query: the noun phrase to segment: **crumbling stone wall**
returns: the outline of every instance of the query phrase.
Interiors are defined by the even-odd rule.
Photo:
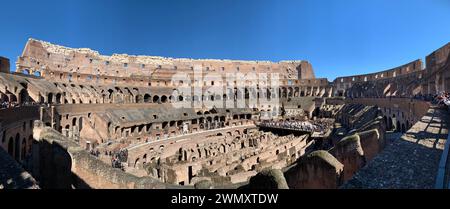
[[[366,165],[365,153],[362,146],[360,141],[361,139],[359,134],[355,134],[350,136],[345,137],[340,141],[329,151],[337,160],[343,164],[343,180],[344,182],[348,180],[362,167]]]
[[[10,63],[8,58],[2,57],[0,55],[0,72],[7,73],[11,72],[10,71]]]
[[[301,158],[297,164],[284,173],[289,187],[289,188],[294,189],[330,189],[337,188],[343,181],[343,171],[344,165],[340,162],[328,152],[323,150],[318,150],[320,151],[315,151]]]
[[[104,163],[87,152],[76,144],[49,127],[45,127],[40,121],[36,121],[33,137],[39,142],[36,147],[38,154],[34,155],[33,175],[38,178],[42,188],[129,188],[177,188],[174,186],[166,185],[156,180],[149,177],[137,177],[114,168]]]
[[[247,186],[243,188],[250,189],[289,189],[287,182],[282,171],[278,169],[265,169],[254,176],[250,178],[248,186]]]

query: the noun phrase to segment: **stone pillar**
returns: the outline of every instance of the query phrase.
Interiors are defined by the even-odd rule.
[[[435,76],[435,81],[434,85],[435,93],[438,93],[440,91],[439,86],[439,84],[440,76],[437,72]]]
[[[292,167],[284,173],[289,188],[296,189],[335,189],[339,187],[342,183],[343,177],[343,171],[344,165],[338,161],[335,157],[326,151],[321,150],[319,151],[315,151],[302,158],[296,165]]]
[[[40,121],[44,121],[43,120],[44,115],[43,117],[44,113],[44,107],[41,106],[40,109],[40,114],[39,112],[40,116],[39,117]]]
[[[51,126],[54,130],[55,128],[55,106],[51,106]]]

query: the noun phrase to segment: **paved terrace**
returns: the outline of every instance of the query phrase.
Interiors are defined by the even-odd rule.
[[[447,138],[450,119],[450,113],[444,110],[431,107],[428,111],[425,116],[403,135],[398,138],[388,142],[386,148],[377,156],[363,168],[350,180],[341,188],[370,188],[403,189],[430,189],[435,187],[440,161]]]

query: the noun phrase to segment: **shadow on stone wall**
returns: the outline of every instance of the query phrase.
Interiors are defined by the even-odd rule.
[[[100,188],[123,189],[128,189],[139,188],[143,189],[164,188],[180,188],[173,185],[168,185],[150,177],[139,177],[126,173],[119,169],[114,168],[91,155],[85,150],[78,146],[75,142],[71,141],[50,127],[45,127],[41,121],[35,121],[33,136],[38,143],[33,148],[33,175],[39,179],[41,187],[45,189],[69,189],[73,188],[80,189]]]
[[[241,187],[242,188],[274,189],[283,185],[281,182],[286,182],[289,189],[337,189],[347,181],[370,161],[380,152],[384,149],[385,143],[385,126],[383,118],[378,115],[379,110],[375,110],[369,120],[361,117],[361,122],[357,121],[359,124],[357,129],[354,129],[346,136],[337,141],[335,145],[329,150],[320,150],[314,151],[301,157],[291,166],[285,169],[283,176],[277,176],[278,181],[273,181],[274,177],[266,174],[269,173],[276,173],[276,170],[264,171],[251,178],[248,185]]]
[[[7,152],[0,148],[0,189],[38,189],[39,187],[35,179],[18,164]]]

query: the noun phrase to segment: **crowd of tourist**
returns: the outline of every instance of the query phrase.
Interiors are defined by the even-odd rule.
[[[413,97],[413,99],[421,100],[426,101],[433,101],[436,96],[437,95],[428,94],[424,94],[418,93],[420,94],[415,94]]]
[[[94,156],[99,157],[100,153],[98,150],[99,149],[92,149],[90,152],[90,154]]]
[[[32,106],[37,105],[37,103],[33,101],[32,102],[28,102],[27,100],[27,102],[19,103],[15,101],[11,102],[7,101],[4,101],[0,102],[0,109],[15,108],[15,107],[26,106]]]
[[[115,168],[119,168],[123,170],[124,169],[122,163],[122,162],[126,162],[128,157],[128,150],[126,149],[121,149],[117,152],[112,153],[111,159],[112,167]]]
[[[261,126],[266,127],[277,128],[281,128],[294,130],[303,131],[313,132],[316,128],[315,125],[312,124],[308,121],[262,121],[260,125]]]
[[[299,120],[292,120],[286,121],[288,120],[280,121],[270,121],[266,120],[261,122],[260,126],[272,128],[279,128],[311,132],[317,132],[324,133],[328,130],[331,129],[334,123],[334,120],[327,118],[317,118],[319,119],[303,121]]]
[[[433,102],[438,105],[442,107],[450,107],[450,93],[444,91],[440,93],[435,95],[434,98]]]
[[[112,158],[111,163],[112,163],[112,167],[114,168],[118,168],[123,170],[124,168],[121,162],[116,158]]]
[[[333,128],[334,123],[334,119],[326,118],[319,118],[317,119],[311,121],[311,122],[315,127],[315,132],[321,132],[319,133],[323,134],[329,130]]]
[[[20,105],[16,102],[13,102],[3,101],[1,104],[1,109],[2,109],[17,107]]]

